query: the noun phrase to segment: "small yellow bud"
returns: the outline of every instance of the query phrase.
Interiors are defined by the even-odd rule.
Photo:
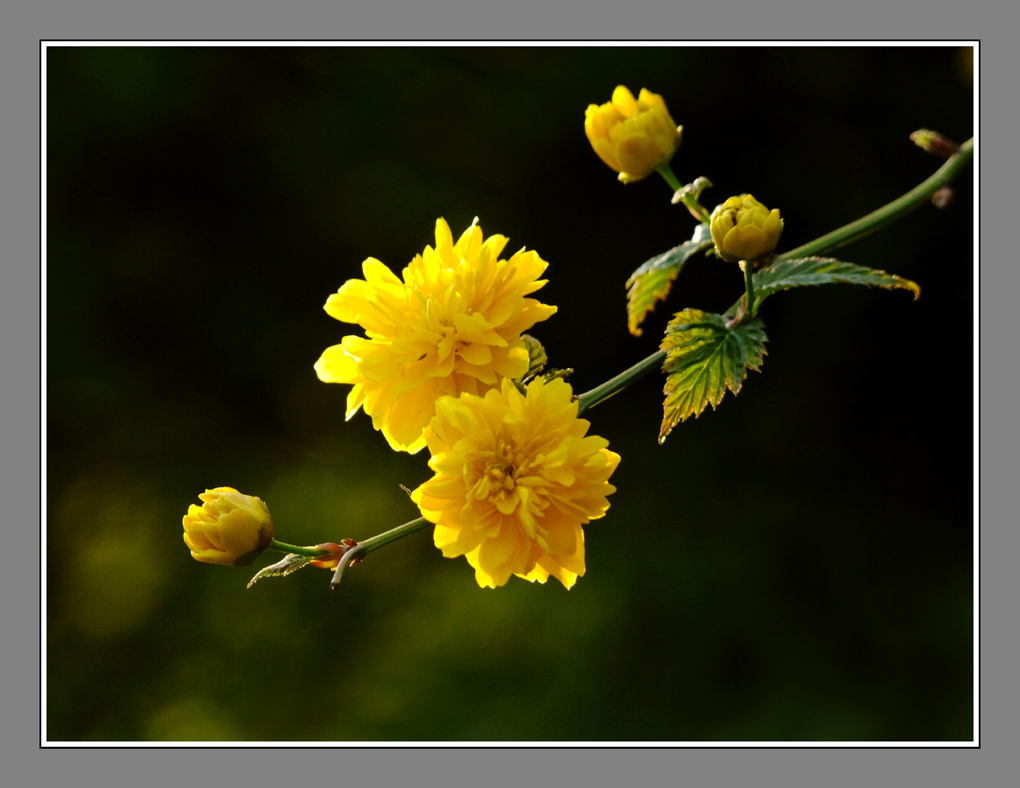
[[[718,256],[729,262],[760,260],[772,252],[779,241],[783,228],[783,222],[778,209],[769,210],[749,194],[732,197],[715,209],[711,217],[711,233]]]
[[[183,519],[184,540],[191,551],[192,557],[201,562],[225,565],[248,566],[273,540],[273,525],[267,505],[257,497],[245,495],[230,487],[217,487],[198,496],[205,502],[202,507],[192,504]]]
[[[642,179],[660,166],[669,162],[680,143],[682,127],[676,125],[670,115],[662,97],[643,88],[636,99],[627,87],[620,85],[614,91],[611,101],[601,105],[589,104],[585,114],[585,132],[594,150],[607,165],[619,174],[619,180],[626,183]]]

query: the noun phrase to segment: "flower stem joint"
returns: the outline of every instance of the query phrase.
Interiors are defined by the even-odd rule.
[[[717,254],[725,261],[730,262],[763,260],[773,252],[782,234],[783,222],[778,209],[769,210],[749,194],[731,197],[713,211],[710,223],[711,233]]]
[[[608,167],[619,173],[618,179],[625,183],[640,180],[669,162],[681,142],[682,127],[676,125],[669,113],[662,97],[643,88],[636,99],[627,87],[620,85],[614,90],[611,101],[601,105],[589,104],[585,114],[585,133],[594,150]]]
[[[273,540],[273,526],[268,507],[259,497],[245,495],[230,487],[217,487],[200,494],[199,498],[204,502],[202,506],[192,504],[183,519],[184,532],[183,537],[195,560],[206,563],[239,566],[249,566],[261,552],[268,548]]]
[[[330,569],[335,569],[338,563],[347,552],[359,544],[353,539],[342,539],[340,544],[330,542],[318,544],[314,547],[328,552],[325,556],[308,561],[311,565],[319,568]]]

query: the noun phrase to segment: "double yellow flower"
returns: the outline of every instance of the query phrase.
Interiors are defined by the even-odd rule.
[[[529,384],[523,394],[510,380],[481,397],[469,394],[441,399],[425,435],[431,455],[429,466],[436,474],[411,494],[426,519],[435,524],[434,541],[445,557],[466,556],[480,587],[503,586],[512,575],[543,583],[552,575],[569,589],[585,570],[583,525],[604,515],[610,506],[607,496],[616,490],[608,481],[621,459],[602,437],[587,434],[589,422],[578,417],[578,404],[569,385],[558,378],[546,383],[540,377]]]
[[[414,453],[425,447],[424,431],[435,412],[435,401],[443,395],[456,396],[463,392],[480,395],[500,386],[502,379],[523,377],[529,366],[529,354],[521,334],[557,311],[529,296],[547,283],[541,277],[548,264],[535,252],[522,249],[505,260],[500,257],[509,239],[498,234],[485,238],[477,220],[455,241],[447,222],[440,217],[435,226],[435,248],[428,246],[405,267],[399,277],[381,262],[371,257],[363,263],[364,280],[351,278],[326,302],[325,311],[337,320],[361,325],[367,336],[346,335],[339,344],[326,349],[314,367],[321,381],[352,384],[347,400],[347,419],[363,409],[394,450]]]

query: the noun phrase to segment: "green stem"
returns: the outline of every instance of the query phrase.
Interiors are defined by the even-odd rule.
[[[355,547],[345,552],[338,563],[331,584],[331,589],[336,589],[339,585],[343,570],[356,559],[361,559],[366,555],[392,542],[432,524],[423,517],[416,519],[358,543]]]
[[[666,355],[665,351],[658,351],[606,382],[576,397],[579,404],[578,415],[587,409],[603,401],[660,366],[664,360]]]
[[[292,545],[273,539],[267,549],[277,550],[287,553],[292,553],[304,556],[315,558],[329,554],[329,551],[311,547]]]
[[[710,221],[711,214],[701,205],[699,200],[692,194],[688,193],[682,195],[680,199],[696,219],[703,222]],[[667,163],[655,169],[666,181],[675,194],[679,192],[684,188]]]
[[[787,260],[817,255],[825,251],[839,247],[877,230],[930,200],[932,194],[956,178],[971,161],[973,154],[973,137],[962,144],[957,153],[950,157],[934,174],[902,196],[871,213],[795,249],[778,256],[776,260]]]
[[[674,193],[681,190],[683,186],[669,165],[670,164],[665,164],[655,169],[666,181]]]
[[[754,289],[752,276],[753,270],[753,263],[749,261],[743,261],[742,264],[744,271],[746,293],[745,312],[749,317],[754,315]]]

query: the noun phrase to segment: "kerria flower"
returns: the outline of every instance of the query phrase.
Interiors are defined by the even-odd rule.
[[[662,96],[642,88],[637,100],[626,86],[620,85],[614,90],[611,101],[601,105],[589,104],[585,114],[585,133],[594,150],[609,167],[619,173],[618,179],[625,183],[640,180],[670,160],[680,144],[682,128],[677,126],[668,112]]]
[[[191,551],[192,557],[201,562],[225,565],[248,566],[273,541],[273,526],[268,507],[259,497],[245,495],[230,487],[217,487],[200,494],[199,498],[204,502],[202,507],[192,504],[183,519],[184,540]]]
[[[348,420],[362,407],[393,448],[414,453],[425,447],[424,429],[434,415],[436,400],[445,395],[482,394],[499,387],[503,379],[523,377],[529,366],[529,354],[520,334],[555,313],[556,308],[527,297],[547,283],[539,278],[548,265],[536,252],[522,249],[507,259],[499,259],[508,239],[498,234],[485,239],[477,220],[454,242],[449,226],[441,217],[436,223],[436,244],[415,257],[398,278],[385,264],[371,257],[363,263],[364,280],[350,279],[325,304],[326,313],[341,321],[361,325],[367,336],[345,336],[340,344],[327,348],[314,367],[321,381],[351,384],[346,413]]]
[[[559,378],[547,383],[536,378],[522,395],[512,381],[504,381],[500,389],[487,392],[484,397],[463,393],[459,398],[445,397],[438,401],[435,415],[425,433],[431,455],[429,466],[436,474],[411,494],[426,519],[435,524],[434,541],[446,557],[466,556],[481,587],[504,586],[511,574],[544,583],[551,574],[569,589],[585,570],[583,525],[604,515],[610,506],[606,497],[616,491],[608,481],[621,459],[601,436],[586,436],[590,422],[577,417],[578,407],[569,385]]]

